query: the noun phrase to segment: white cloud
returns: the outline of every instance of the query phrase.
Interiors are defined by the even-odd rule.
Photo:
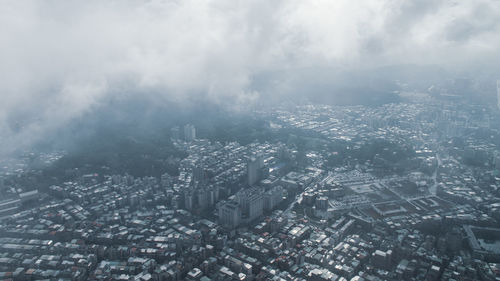
[[[77,1],[73,0],[31,1],[5,0],[0,7],[0,124],[3,140],[19,143],[21,137],[33,136],[32,132],[63,125],[67,120],[79,116],[110,93],[116,93],[126,84],[138,89],[151,90],[179,101],[193,94],[203,93],[216,102],[251,102],[260,94],[251,88],[253,76],[278,70],[293,73],[295,69],[331,67],[353,69],[400,63],[429,63],[457,67],[467,67],[476,63],[488,62],[491,67],[498,66],[500,2],[493,0],[434,1],[384,0],[380,1],[324,0],[301,1],[297,0],[256,1],[226,0],[213,1],[173,0]],[[12,131],[12,123],[27,116],[41,119],[37,123],[16,133]]]

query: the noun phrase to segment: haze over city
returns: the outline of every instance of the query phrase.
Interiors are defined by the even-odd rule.
[[[499,27],[500,5],[498,1],[274,1],[149,1],[47,1],[6,1],[0,10],[2,28],[0,35],[2,42],[0,49],[2,102],[0,106],[2,134],[10,146],[19,145],[82,116],[110,98],[136,95],[169,105],[170,101],[188,103],[203,98],[232,110],[247,106],[261,100],[276,102],[297,95],[304,97],[321,95],[334,105],[336,96],[356,85],[369,88],[370,80],[390,80],[395,71],[380,75],[379,68],[405,66],[411,70],[426,66],[444,78],[450,76],[499,77]],[[22,124],[22,130],[13,132],[16,123]],[[369,89],[361,95],[370,96]]]
[[[0,7],[0,280],[375,280],[500,280],[500,0],[369,0],[255,1],[231,0],[17,1],[5,0]]]

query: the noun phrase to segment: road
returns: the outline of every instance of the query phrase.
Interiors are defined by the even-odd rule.
[[[288,207],[284,212],[283,214],[289,214],[293,209],[297,203],[297,202],[301,202],[303,200],[303,196],[306,192],[311,191],[313,190],[316,185],[320,182],[326,178],[323,178],[315,180],[308,185],[300,194],[298,194],[294,200]]]

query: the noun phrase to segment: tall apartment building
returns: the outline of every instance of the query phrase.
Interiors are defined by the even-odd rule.
[[[246,221],[250,222],[257,218],[263,214],[264,206],[264,200],[263,193],[257,188],[252,188],[250,189],[242,190],[237,193],[236,197],[238,202],[241,207],[242,215]]]
[[[240,224],[241,220],[241,211],[240,207],[238,203],[233,201],[228,201],[219,208],[219,223],[224,226],[232,229],[237,227]]]
[[[184,139],[188,142],[192,141],[196,139],[196,131],[194,125],[188,124],[187,123],[184,127]]]
[[[262,169],[264,166],[263,157],[259,155],[259,156],[254,157],[250,158],[250,159],[247,164],[247,168],[248,184],[251,186],[258,182],[261,179]]]

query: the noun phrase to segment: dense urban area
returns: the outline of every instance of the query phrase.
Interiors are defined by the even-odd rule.
[[[112,168],[95,166],[58,168],[60,173],[51,173],[50,184],[37,185],[37,178],[48,177],[47,169],[65,159],[66,151],[24,153],[22,157],[2,160],[0,182],[0,280],[139,280],[143,281],[214,280],[500,280],[500,111],[496,106],[469,103],[452,95],[401,93],[403,101],[376,106],[334,106],[317,104],[287,105],[252,111],[252,118],[263,123],[251,141],[240,142],[223,138],[200,136],[201,127],[194,122],[172,126],[164,139],[178,154],[160,159],[163,167],[171,167],[160,175],[134,176],[130,173],[116,173]],[[153,152],[140,158],[154,158]]]

